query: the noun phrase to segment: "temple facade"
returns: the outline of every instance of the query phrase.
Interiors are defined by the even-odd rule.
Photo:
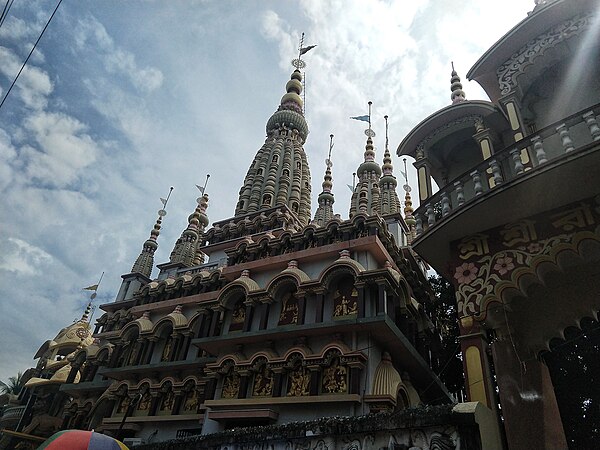
[[[61,428],[93,429],[125,440],[131,445],[182,439],[180,448],[203,448],[438,449],[567,448],[551,379],[541,356],[574,328],[594,327],[600,304],[600,124],[600,77],[597,2],[590,0],[537,1],[534,10],[487,51],[466,75],[482,85],[491,101],[468,100],[454,66],[451,73],[451,104],[424,119],[401,141],[396,154],[415,158],[419,206],[413,211],[410,187],[406,184],[402,207],[387,138],[379,164],[370,124],[346,221],[334,212],[333,169],[327,160],[315,215],[311,213],[311,175],[304,147],[309,129],[303,113],[301,71],[293,71],[275,113],[267,121],[265,142],[251,161],[231,217],[209,225],[207,193],[200,195],[167,261],[154,265],[164,213],[162,209],[130,272],[125,275],[115,301],[99,306],[103,312],[91,329],[86,316],[62,334],[76,336],[62,344],[60,336],[42,346],[10,425],[4,415],[0,422],[15,433],[2,436],[0,448],[11,448],[17,433],[42,436]],[[466,401],[459,404],[435,374],[445,369],[437,354],[440,336],[422,306],[434,296],[426,276],[430,267],[455,284],[466,386]],[[30,427],[44,413],[49,417],[43,430]]]

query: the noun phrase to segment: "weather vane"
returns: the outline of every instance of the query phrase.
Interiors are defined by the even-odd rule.
[[[408,182],[406,158],[403,158],[404,167],[404,171],[401,171],[401,172],[405,179],[405,184],[403,187],[403,188],[407,193],[411,192],[411,188]]]
[[[300,58],[309,51],[318,45],[312,45],[304,47],[304,33],[302,33],[298,49],[298,59],[293,59],[291,63],[294,68],[298,69],[302,69],[306,67],[306,62]]]
[[[204,185],[205,186],[195,185],[203,196],[205,194],[205,190],[210,177],[210,173],[206,175],[206,179]],[[202,197],[198,197],[196,200],[198,204],[201,204],[202,200]]]
[[[331,159],[331,153],[334,145],[333,142],[334,135],[332,134],[330,134],[330,143],[328,157],[325,161],[327,167],[330,168],[333,166],[333,163]]]
[[[160,198],[161,203],[162,201],[163,207],[163,208],[158,211],[158,215],[161,217],[163,217],[167,215],[166,208],[168,201],[172,192],[174,188],[172,187],[171,186],[168,194],[166,198]]]
[[[356,120],[368,122],[369,127],[366,131],[365,129],[365,135],[371,138],[372,138],[376,136],[375,132],[371,129],[371,111],[372,103],[370,100],[368,103],[368,115],[357,116],[351,117],[349,118]]]

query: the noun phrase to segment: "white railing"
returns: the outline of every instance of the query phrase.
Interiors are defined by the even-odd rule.
[[[422,202],[415,212],[417,237],[441,223],[447,218],[460,211],[462,207],[490,191],[496,189],[538,167],[568,156],[571,153],[596,141],[600,141],[600,128],[597,118],[600,108],[599,103],[542,129],[493,155],[443,187],[436,193]],[[522,156],[526,153],[529,162],[524,165]]]

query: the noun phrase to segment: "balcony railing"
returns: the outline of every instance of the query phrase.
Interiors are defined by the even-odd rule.
[[[417,237],[435,227],[482,195],[522,176],[531,170],[562,158],[595,141],[600,141],[600,127],[596,116],[600,110],[600,103],[550,125],[498,152],[449,183],[432,196],[423,201],[415,211]]]
[[[26,406],[17,406],[15,407],[10,407],[6,409],[3,414],[0,418],[0,428],[11,428],[17,425],[22,416],[25,412]]]

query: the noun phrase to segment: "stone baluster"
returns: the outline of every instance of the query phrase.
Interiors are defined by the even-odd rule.
[[[435,213],[433,207],[432,203],[428,204],[426,208],[427,220],[429,226],[431,226],[435,224]]]
[[[531,138],[531,142],[533,143],[533,148],[534,150],[539,164],[543,164],[547,162],[547,157],[545,152],[543,146],[540,136],[535,136]]]
[[[442,206],[442,216],[445,217],[449,215],[451,210],[450,199],[447,191],[443,191],[442,194],[441,198]]]
[[[421,215],[419,214],[415,214],[416,226],[416,232],[417,236],[421,235],[423,232],[423,228]]]
[[[462,206],[465,202],[463,187],[462,183],[460,181],[456,181],[454,184],[457,196],[457,202],[458,206]]]
[[[556,131],[559,133],[565,153],[573,152],[574,148],[573,143],[568,132],[568,130],[565,124],[563,124],[557,127],[556,126]]]
[[[483,187],[481,182],[481,178],[479,172],[476,170],[470,173],[474,184],[474,188],[475,196],[480,196],[483,192]]]
[[[501,172],[500,166],[497,160],[493,159],[489,161],[489,166],[492,171],[493,176],[495,185],[499,185],[503,183],[503,178]]]
[[[520,153],[520,149],[516,148],[512,150],[511,149],[510,153],[513,159],[515,172],[517,175],[523,173],[524,169],[524,167],[521,160]]]
[[[589,129],[591,134],[594,141],[600,140],[600,127],[595,116],[593,111],[589,111],[582,116],[586,123]]]

